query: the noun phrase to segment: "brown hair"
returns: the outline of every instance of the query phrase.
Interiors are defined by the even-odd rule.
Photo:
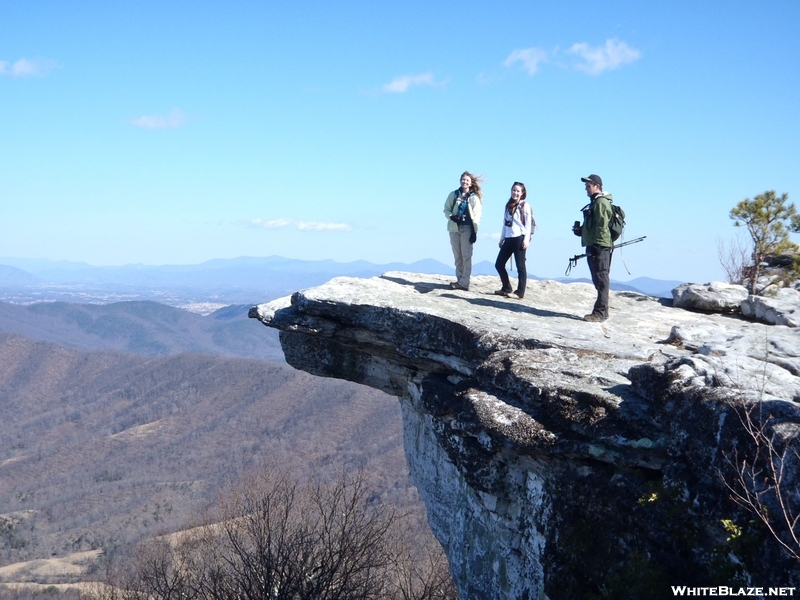
[[[460,178],[466,175],[470,177],[472,181],[469,192],[473,193],[477,195],[480,201],[482,201],[482,191],[480,185],[483,181],[483,177],[480,175],[474,175],[468,171],[464,171],[461,175]]]
[[[526,186],[523,183],[515,181],[512,185],[512,191],[514,186],[519,186],[522,190],[522,194],[520,200],[520,202],[525,200],[527,196]],[[517,205],[513,203],[513,199],[509,198],[505,208],[507,212],[512,213],[512,207],[515,211]]]

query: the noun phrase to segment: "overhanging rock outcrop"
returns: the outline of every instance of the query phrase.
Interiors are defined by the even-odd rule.
[[[741,464],[763,468],[757,445],[742,423],[765,433],[785,465],[782,498],[791,510],[799,509],[796,448],[800,419],[800,330],[749,322],[738,317],[698,314],[666,306],[661,299],[628,292],[611,293],[611,319],[601,324],[582,321],[596,297],[591,285],[531,281],[524,302],[496,296],[497,278],[476,277],[469,292],[452,291],[447,277],[394,272],[372,279],[343,278],[252,309],[250,315],[279,330],[288,364],[320,376],[343,378],[378,388],[401,398],[406,453],[413,479],[426,503],[430,525],[445,549],[462,598],[673,598],[669,585],[798,585],[797,565],[755,516],[730,499],[740,479]],[[768,511],[778,511],[777,496],[761,480],[762,500]],[[776,534],[791,546],[790,532],[776,520]]]

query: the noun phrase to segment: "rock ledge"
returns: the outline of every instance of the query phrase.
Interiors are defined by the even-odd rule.
[[[757,530],[747,556],[731,547],[721,519],[748,522],[748,515],[730,501],[722,477],[732,478],[730,457],[747,455],[737,415],[756,402],[770,409],[763,426],[796,433],[781,439],[794,446],[800,425],[800,331],[784,326],[769,326],[719,314],[703,315],[666,306],[664,300],[629,292],[611,292],[611,319],[601,324],[584,322],[581,317],[594,304],[594,289],[587,285],[532,280],[524,302],[496,296],[497,278],[475,277],[470,292],[452,291],[445,276],[392,272],[375,279],[336,278],[324,285],[251,309],[251,316],[281,331],[281,343],[289,364],[317,375],[342,378],[379,388],[400,398],[404,420],[405,450],[413,478],[427,506],[430,524],[447,553],[462,598],[582,598],[606,592],[631,594],[635,586],[665,586],[669,583],[721,585],[721,571],[744,578],[767,577],[786,586],[798,579],[774,541]]]

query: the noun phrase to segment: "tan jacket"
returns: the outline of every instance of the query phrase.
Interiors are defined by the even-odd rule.
[[[477,235],[482,212],[482,201],[476,194],[471,193],[467,200],[468,204],[468,212],[474,226]],[[444,214],[448,221],[447,228],[449,232],[458,232],[458,225],[450,219],[450,216],[457,214],[457,208],[456,195],[459,190],[450,193],[448,196],[444,206]]]

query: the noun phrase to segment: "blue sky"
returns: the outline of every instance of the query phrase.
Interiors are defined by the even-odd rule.
[[[213,258],[280,255],[292,258],[410,262],[428,257],[452,263],[442,206],[464,170],[485,175],[484,215],[474,260],[495,260],[503,207],[513,180],[525,181],[539,227],[528,254],[528,272],[547,277],[562,276],[569,257],[582,251],[570,228],[586,200],[580,177],[597,172],[628,215],[627,239],[647,235],[647,240],[616,253],[611,277],[623,281],[637,276],[697,281],[723,278],[717,255],[717,238],[732,239],[737,232],[727,214],[738,201],[771,189],[800,201],[800,2],[444,2],[33,2],[0,3],[0,256],[77,260],[99,265],[197,263]],[[587,276],[585,263],[572,275]]]

